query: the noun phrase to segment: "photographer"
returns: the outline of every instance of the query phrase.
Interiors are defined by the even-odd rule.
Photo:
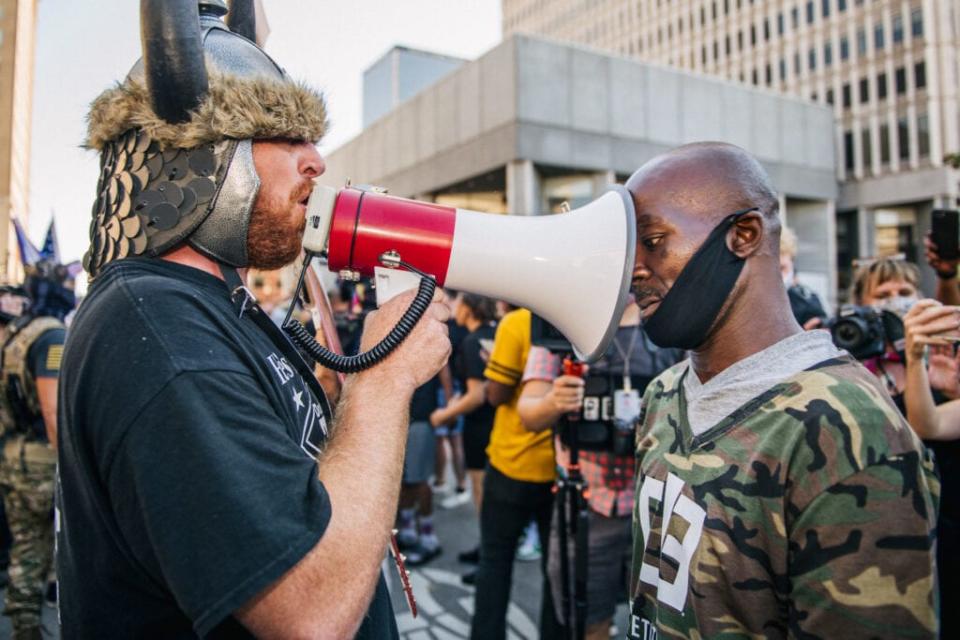
[[[570,438],[577,438],[581,429],[606,434],[603,445],[580,452],[579,466],[588,487],[587,596],[586,639],[604,639],[608,637],[615,608],[626,592],[626,571],[630,557],[631,518],[634,496],[634,464],[633,447],[636,417],[621,424],[613,419],[615,390],[633,389],[639,398],[649,381],[681,359],[682,351],[657,349],[639,328],[639,308],[631,303],[624,311],[617,334],[604,357],[589,369],[586,379],[561,374],[561,356],[540,347],[532,347],[525,369],[518,411],[525,427],[534,433],[555,427],[565,414],[582,411],[586,389],[600,390],[603,394],[591,398],[582,420],[571,424]],[[556,512],[553,517],[549,544],[548,573],[558,618],[563,621],[558,521]],[[555,439],[556,462],[561,474],[569,467],[569,451],[559,435]]]
[[[957,602],[960,596],[960,464],[960,400],[952,400],[938,405],[931,387],[926,358],[933,350],[945,349],[952,353],[960,322],[960,314],[955,306],[945,306],[934,300],[926,299],[918,302],[905,317],[906,355],[906,375],[903,395],[907,418],[911,427],[934,449],[941,480],[941,499],[938,526],[938,578],[942,603]],[[941,637],[956,637],[960,630],[960,617],[954,607],[944,606],[941,610]]]

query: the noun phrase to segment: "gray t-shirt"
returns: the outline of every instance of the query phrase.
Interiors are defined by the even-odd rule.
[[[695,436],[703,433],[750,400],[797,373],[826,360],[846,354],[833,345],[829,331],[816,330],[797,333],[735,363],[705,383],[701,382],[687,360],[687,373],[684,377],[684,393],[686,400],[688,422]]]

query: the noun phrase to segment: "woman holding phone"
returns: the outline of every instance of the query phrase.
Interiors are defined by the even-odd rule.
[[[941,638],[957,637],[960,632],[960,614],[954,604],[960,601],[960,398],[937,405],[931,390],[927,361],[929,349],[946,347],[952,350],[960,339],[960,307],[943,304],[935,300],[926,299],[918,301],[904,318],[906,345],[905,389],[903,394],[907,420],[916,433],[934,449],[942,485],[938,526],[938,575],[941,597]]]

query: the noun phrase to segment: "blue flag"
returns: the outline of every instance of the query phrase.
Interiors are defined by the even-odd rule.
[[[17,219],[15,217],[12,221],[14,226],[21,258],[21,262],[24,266],[28,266],[36,264],[43,257],[32,243]]]
[[[51,216],[51,220],[43,246],[40,250],[39,254],[42,259],[54,262],[56,264],[61,264],[55,225],[55,219]]]

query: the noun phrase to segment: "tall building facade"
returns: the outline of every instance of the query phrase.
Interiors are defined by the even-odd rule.
[[[839,285],[845,287],[852,258],[900,252],[922,261],[921,243],[933,208],[956,206],[960,173],[944,164],[944,155],[960,152],[960,3],[955,0],[503,0],[503,34],[528,33],[602,49],[622,55],[711,75],[796,96],[827,106],[833,111],[837,178],[841,185],[836,214]]]
[[[0,0],[0,281],[20,281],[22,272],[15,236],[10,219],[16,217],[26,226],[29,207],[29,174],[34,58],[34,45],[37,9],[36,0]]]

